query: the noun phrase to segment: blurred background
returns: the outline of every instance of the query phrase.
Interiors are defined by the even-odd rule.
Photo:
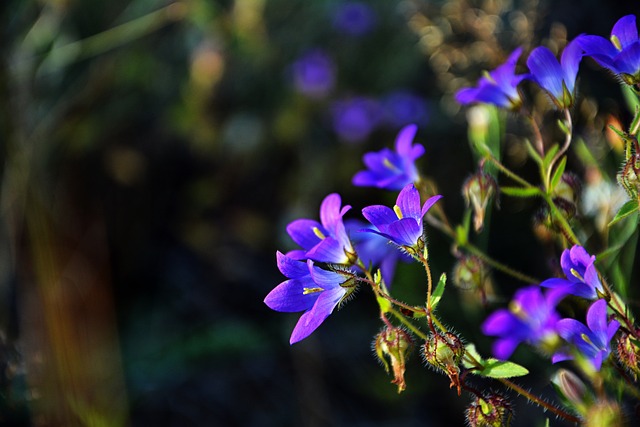
[[[275,253],[295,248],[284,229],[293,218],[316,218],[323,196],[336,191],[353,207],[352,218],[367,204],[393,202],[395,194],[350,185],[365,152],[392,146],[398,129],[411,122],[420,125],[416,141],[427,147],[418,167],[437,184],[450,218],[458,222],[464,207],[460,186],[475,166],[468,147],[466,111],[454,102],[453,93],[501,63],[518,45],[527,52],[542,43],[557,52],[571,39],[582,32],[607,36],[618,17],[640,11],[638,1],[474,0],[426,1],[181,0],[4,0],[0,5],[0,147],[2,182],[0,198],[0,426],[463,426],[468,396],[458,397],[446,378],[426,368],[416,353],[407,365],[407,391],[400,395],[372,353],[371,343],[380,326],[375,302],[366,288],[325,322],[309,339],[290,347],[287,339],[299,315],[271,312],[262,300],[283,278],[276,268]],[[531,219],[536,207],[506,201],[491,219],[501,225],[486,248],[495,257],[538,277],[549,275],[547,246],[536,237]],[[601,140],[606,122],[629,119],[617,83],[590,62],[584,62],[576,131],[586,141]],[[475,295],[453,289],[441,308],[442,318],[487,354],[491,345],[476,328],[488,313]],[[417,266],[399,265],[396,288],[400,298],[418,304],[424,296],[424,278]],[[434,272],[450,272],[455,261],[447,238],[432,230],[430,244]],[[548,394],[549,362],[522,352],[515,359],[541,366],[522,384]],[[542,412],[517,400],[515,426],[543,425]],[[495,274],[494,286],[509,297],[519,284]],[[506,126],[505,140],[518,140],[527,130]],[[513,165],[522,157],[516,146],[506,154]],[[478,389],[491,389],[498,385],[477,380]]]

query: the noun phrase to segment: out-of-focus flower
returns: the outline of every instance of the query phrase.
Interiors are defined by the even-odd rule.
[[[381,119],[381,110],[379,104],[375,101],[371,99],[363,97],[353,97],[355,98],[337,101],[333,104],[331,109],[333,125],[335,131],[341,139],[351,143],[356,143],[364,141],[378,125]]]
[[[314,50],[306,53],[293,63],[291,68],[293,81],[295,87],[297,91],[311,98],[322,98],[328,95],[333,88],[335,83],[335,66],[330,56],[322,50]]]
[[[575,39],[566,45],[562,53],[560,62],[559,63],[554,54],[546,47],[537,47],[530,54],[527,60],[527,65],[530,71],[529,79],[533,81],[548,94],[555,105],[560,109],[565,109],[571,107],[574,101],[574,92],[576,79],[580,62],[584,53],[576,39]]]
[[[271,309],[282,312],[294,312],[305,311],[297,323],[290,338],[290,343],[293,344],[309,336],[332,312],[339,303],[356,288],[352,278],[338,272],[324,270],[314,265],[310,259],[305,262],[299,261],[277,252],[277,263],[279,270],[289,279],[281,283],[268,294],[264,301]]]
[[[488,204],[498,192],[498,187],[494,178],[489,174],[480,170],[465,181],[463,185],[463,195],[467,205],[472,207],[474,214],[474,228],[476,232],[482,231],[486,210]]]
[[[610,353],[610,342],[620,326],[619,322],[616,320],[607,323],[607,305],[606,300],[600,299],[592,304],[588,311],[586,316],[587,326],[576,320],[571,318],[563,319],[557,322],[556,327],[558,334],[564,339],[575,346],[575,347],[585,358],[589,360],[596,371],[600,370],[603,361],[607,358]],[[561,351],[554,354],[552,360],[554,363],[575,358],[570,352]]]
[[[372,152],[366,153],[363,157],[363,161],[368,169],[356,173],[353,178],[353,184],[357,186],[369,186],[393,190],[400,190],[408,184],[416,182],[419,178],[415,164],[415,160],[424,154],[424,147],[419,144],[413,145],[413,140],[417,131],[417,125],[409,125],[400,130],[395,142],[395,152],[385,148],[378,152]]]
[[[363,2],[347,2],[338,5],[334,11],[332,20],[334,28],[344,34],[352,36],[361,36],[371,31],[375,26],[377,19],[375,12],[369,5]]]
[[[584,54],[591,57],[603,67],[609,70],[621,79],[625,83],[631,85],[640,83],[640,41],[636,24],[636,19],[635,15],[628,15],[619,19],[613,27],[611,33],[610,40],[594,35],[582,35],[577,38],[580,47],[584,50]]]
[[[508,309],[500,309],[491,314],[482,325],[482,330],[485,335],[498,337],[493,346],[493,353],[497,358],[505,360],[509,358],[519,344],[523,342],[539,347],[544,350],[554,347],[558,340],[555,328],[556,323],[560,318],[555,309],[556,305],[566,294],[562,289],[553,289],[544,295],[539,286],[530,286],[517,291]]]
[[[366,231],[378,234],[385,237],[394,243],[406,249],[411,249],[416,253],[424,249],[423,231],[423,218],[427,211],[443,196],[439,195],[431,197],[420,208],[420,194],[413,184],[408,184],[402,189],[397,198],[396,204],[392,209],[386,206],[378,205],[366,207],[362,210],[363,216],[377,228],[375,229],[366,229]]]
[[[543,281],[539,286],[551,288],[560,288],[564,289],[566,293],[581,297],[588,299],[595,299],[604,294],[604,290],[595,265],[595,256],[590,255],[582,246],[575,245],[570,249],[565,249],[561,256],[561,267],[567,279],[559,278],[553,278]]]
[[[615,215],[622,206],[629,198],[623,188],[615,183],[603,179],[601,174],[597,170],[587,171],[587,183],[582,193],[581,198],[582,202],[580,206],[583,212],[586,216],[593,217],[597,228],[602,232],[607,229],[607,224],[613,219]]]
[[[428,120],[428,112],[425,99],[421,97],[406,91],[398,91],[389,94],[382,99],[383,117],[385,123],[395,128],[407,125],[413,123],[420,125],[426,124]]]
[[[529,75],[524,74],[520,75],[514,74],[517,61],[522,52],[522,48],[518,48],[510,55],[505,63],[479,79],[477,87],[471,88],[463,88],[458,91],[455,96],[457,101],[462,104],[481,103],[493,104],[501,108],[514,109],[518,109],[522,103],[517,87],[520,82]]]
[[[304,249],[291,251],[287,255],[295,259],[303,259],[308,258],[320,262],[352,265],[356,261],[357,257],[343,223],[343,216],[352,207],[348,205],[341,208],[341,199],[338,194],[334,193],[325,197],[320,208],[320,215],[321,223],[310,219],[299,219],[292,222],[287,226],[287,232],[296,243]]]
[[[410,262],[411,258],[397,249],[396,247],[390,244],[388,239],[380,235],[361,231],[361,230],[369,225],[364,222],[357,220],[347,220],[345,223],[346,230],[364,267],[368,268],[370,266],[379,268],[386,286],[390,287],[393,282],[393,278],[398,260],[405,262]]]

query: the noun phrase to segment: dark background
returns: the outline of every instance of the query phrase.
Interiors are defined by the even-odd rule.
[[[113,1],[7,0],[0,7],[0,80],[2,181],[0,281],[3,374],[0,425],[271,426],[462,426],[468,397],[448,388],[448,379],[426,368],[416,352],[407,367],[408,390],[400,396],[373,355],[370,343],[380,327],[376,306],[367,289],[328,319],[309,339],[290,347],[287,340],[298,315],[273,313],[261,301],[283,279],[275,266],[275,252],[294,249],[284,227],[296,217],[316,218],[323,196],[338,191],[354,217],[367,204],[392,202],[396,194],[350,185],[363,153],[391,145],[400,126],[416,120],[420,125],[417,141],[427,147],[418,167],[438,184],[448,214],[458,222],[464,206],[459,187],[475,166],[468,148],[465,113],[452,99],[455,89],[475,82],[482,70],[495,68],[515,47],[559,46],[582,32],[607,36],[618,17],[640,11],[637,1],[370,1],[375,21],[365,35],[348,35],[331,25],[340,1],[256,0],[171,2],[158,0]],[[531,218],[537,206],[505,202],[486,229],[493,234],[487,250],[495,257],[539,278],[550,275],[548,246],[534,237]],[[358,141],[349,141],[334,128],[337,102],[363,97],[377,102],[398,91],[413,96],[421,106],[394,120],[380,121]],[[608,113],[626,119],[617,83],[588,61],[581,71],[581,99],[597,99],[595,118],[579,119],[576,132],[599,134]],[[334,60],[335,84],[319,98],[303,94],[292,84],[292,64],[309,50],[320,48]],[[464,305],[452,288],[441,309],[442,318],[486,354],[491,346],[476,328],[489,312],[477,304]],[[515,360],[536,366],[522,383],[534,391],[554,396],[546,378],[553,370],[546,359],[519,350]],[[400,265],[396,288],[402,298],[419,304],[425,280],[416,266]],[[450,272],[454,262],[447,237],[431,230],[430,245],[434,272]],[[543,426],[543,413],[517,399],[516,426]],[[496,273],[495,286],[508,298],[519,284]],[[497,389],[499,385],[479,379],[473,383],[480,389]],[[514,125],[506,131],[513,137],[526,133]],[[535,179],[535,172],[523,165],[523,173]],[[574,157],[569,162],[583,172]]]

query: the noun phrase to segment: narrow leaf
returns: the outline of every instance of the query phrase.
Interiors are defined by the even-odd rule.
[[[504,187],[500,187],[500,191],[505,194],[509,196],[516,197],[523,197],[523,198],[539,196],[541,191],[536,187],[506,187],[502,186]]]
[[[465,355],[462,360],[463,366],[469,369],[474,368],[477,366],[468,360],[473,359],[481,364],[484,364],[484,361],[477,351],[474,344],[470,343],[470,344],[465,345]]]
[[[543,160],[543,170],[547,170],[553,158],[554,158],[556,154],[559,150],[559,146],[558,144],[554,144],[545,155],[545,156]]]
[[[567,156],[563,156],[555,171],[551,181],[551,191],[556,188],[565,170],[567,160]]]
[[[522,366],[512,362],[499,360],[494,358],[490,358],[485,361],[483,370],[479,372],[479,375],[494,378],[506,378],[517,377],[526,375],[530,372]]]
[[[435,309],[437,305],[440,301],[442,297],[446,284],[447,275],[444,272],[440,277],[439,281],[434,291],[431,296],[431,309]]]
[[[613,219],[608,225],[610,227],[616,223],[638,211],[639,205],[637,200],[629,200],[622,206],[616,215]]]

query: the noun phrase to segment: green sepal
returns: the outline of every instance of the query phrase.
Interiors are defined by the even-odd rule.
[[[431,310],[435,309],[437,305],[440,301],[442,297],[446,284],[446,280],[447,278],[446,273],[442,273],[440,277],[439,281],[434,291],[431,296]]]
[[[520,197],[525,198],[539,196],[541,191],[536,187],[507,187],[503,186],[499,188],[501,192],[509,196],[516,197]]]
[[[610,227],[616,223],[638,211],[639,207],[638,201],[634,200],[629,200],[620,208],[616,215],[608,225]]]
[[[507,378],[518,377],[526,375],[530,372],[522,366],[512,362],[499,360],[494,358],[490,358],[483,362],[483,370],[476,372],[479,375],[492,378]]]
[[[380,308],[381,313],[389,313],[392,309],[392,303],[383,297],[381,296],[377,296],[377,301]]]

